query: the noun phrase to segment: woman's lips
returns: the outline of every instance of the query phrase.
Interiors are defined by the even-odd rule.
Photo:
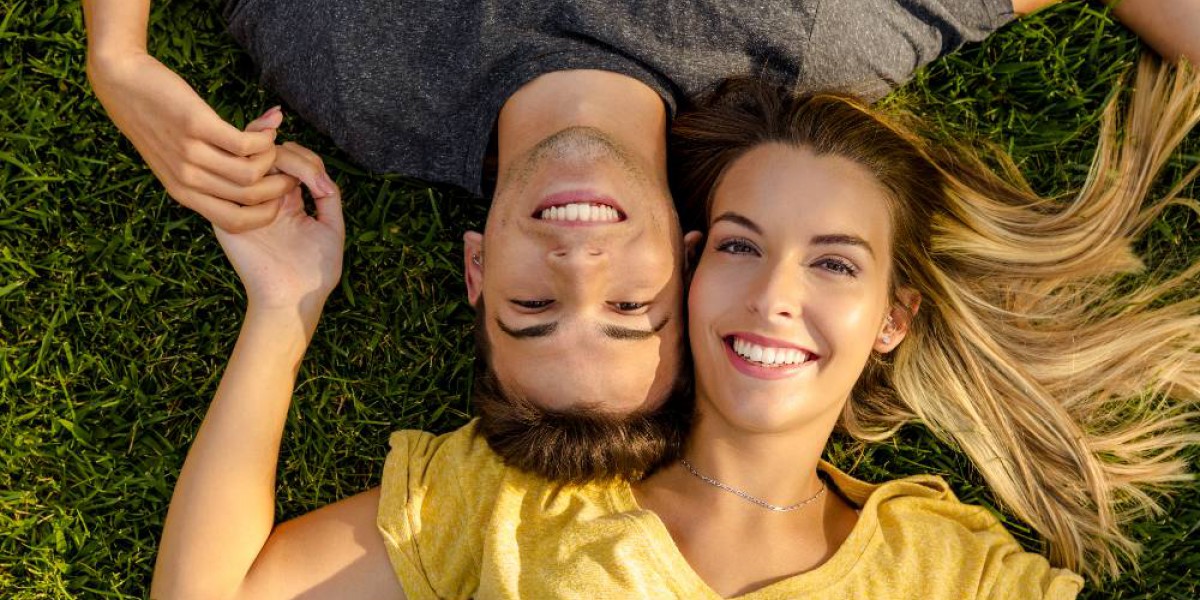
[[[749,333],[737,333],[724,336],[722,339],[726,354],[732,365],[741,373],[754,378],[771,380],[791,377],[803,371],[808,367],[815,364],[820,357],[809,350],[797,345],[767,337]]]

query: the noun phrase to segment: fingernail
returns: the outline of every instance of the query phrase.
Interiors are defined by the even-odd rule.
[[[261,115],[258,119],[264,119],[270,116],[274,113],[281,112],[281,106],[277,105],[270,108]]]
[[[319,188],[327,195],[333,195],[336,191],[336,186],[327,174],[323,174],[317,179]]]

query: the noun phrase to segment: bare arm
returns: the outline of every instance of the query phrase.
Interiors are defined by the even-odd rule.
[[[1162,56],[1171,61],[1186,58],[1192,65],[1200,65],[1200,0],[1102,0],[1106,4],[1113,6],[1113,14],[1125,25]],[[1014,13],[1024,15],[1057,3],[1062,0],[1014,0]]]
[[[1123,0],[1119,2],[1108,2],[1114,5],[1113,12],[1121,21],[1164,58],[1174,61],[1184,57],[1193,65],[1200,65],[1200,0]]]
[[[296,180],[287,174],[268,174],[274,161],[276,129],[282,119],[281,113],[271,117],[270,127],[243,132],[221,119],[186,82],[147,52],[147,32],[150,10],[150,0],[82,0],[88,39],[87,73],[97,97],[119,129],[129,138],[168,192],[177,201],[230,231],[240,231],[260,226],[272,220],[274,213],[266,204],[296,186]]]
[[[229,364],[185,462],[168,511],[151,590],[154,598],[244,598],[323,597],[404,598],[388,561],[382,539],[374,525],[379,495],[375,489],[274,527],[274,480],[280,443],[297,371],[326,299],[340,277],[344,228],[337,191],[316,198],[317,217],[307,216],[297,188],[280,200],[274,220],[260,228],[237,235],[217,228],[217,236],[247,289],[248,311]],[[314,177],[323,167],[312,152],[287,144],[279,152],[280,162],[295,161],[286,172]]]

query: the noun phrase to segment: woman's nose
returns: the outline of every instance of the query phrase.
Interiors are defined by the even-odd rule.
[[[777,318],[795,318],[800,316],[804,292],[802,274],[796,265],[777,264],[765,269],[755,278],[753,288],[748,290],[748,307],[750,311],[768,319]]]

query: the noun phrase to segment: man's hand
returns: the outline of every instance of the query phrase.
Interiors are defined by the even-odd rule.
[[[343,251],[344,229],[339,192],[325,174],[321,159],[310,150],[289,142],[277,147],[275,168],[302,181],[320,181],[328,190],[310,188],[316,207],[315,217],[306,214],[299,186],[295,187],[279,198],[259,205],[275,212],[272,221],[255,229],[236,233],[215,225],[216,236],[247,290],[249,314],[280,311],[292,313],[298,310],[310,337],[314,330],[325,300],[340,280]]]
[[[277,108],[266,113],[244,132],[223,121],[185,81],[153,57],[142,51],[89,55],[88,73],[97,96],[116,125],[131,141],[173,198],[225,230],[233,232],[249,230],[271,221],[276,213],[271,201],[284,195],[297,186],[296,179],[286,174],[268,174],[276,160],[275,132],[283,117]]]

